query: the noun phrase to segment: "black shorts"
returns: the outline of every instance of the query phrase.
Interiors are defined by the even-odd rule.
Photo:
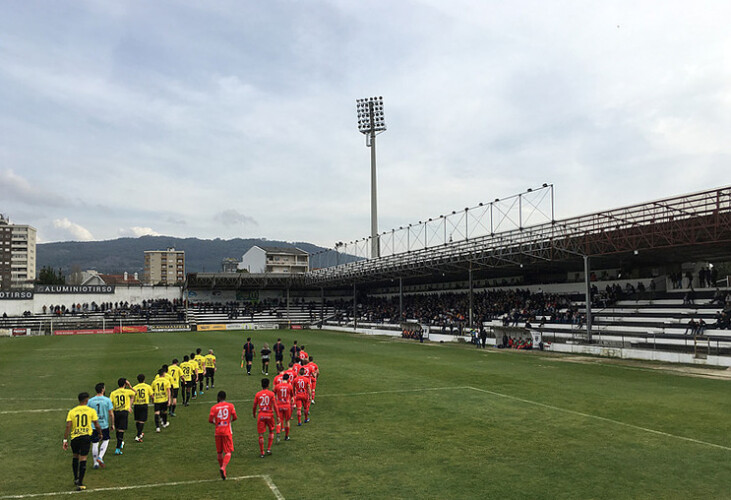
[[[281,354],[275,354],[275,360],[279,362],[283,361],[283,354],[279,353]]]
[[[192,378],[191,380],[185,382],[187,388],[189,388],[189,389],[194,387],[197,381]]]
[[[91,436],[87,435],[83,435],[75,438],[70,441],[70,446],[73,453],[82,456],[88,455],[90,449],[91,441]]]
[[[129,411],[124,410],[122,411],[114,411],[115,427],[117,431],[122,431],[127,430],[128,426],[128,419]]]
[[[213,368],[206,368],[206,371],[205,376],[209,378],[214,377],[215,369]]]
[[[163,412],[167,411],[168,403],[166,402],[162,402],[164,403],[154,403],[154,411],[157,412]]]
[[[204,379],[204,373],[201,371],[199,371],[198,376],[198,381],[201,381],[201,383]]]
[[[173,398],[177,398],[179,390],[179,388],[171,388],[171,397]]]
[[[146,422],[148,417],[148,405],[134,405],[134,418],[136,422]]]
[[[108,428],[103,428],[102,430],[101,428],[102,434],[102,440],[106,441],[110,439],[110,429]],[[97,443],[100,441],[99,436],[95,429],[91,437],[91,442],[93,443]]]
[[[267,356],[266,358],[262,357],[261,359],[262,363],[269,363],[269,359]]]
[[[253,361],[253,354],[245,354],[245,360],[248,362]]]

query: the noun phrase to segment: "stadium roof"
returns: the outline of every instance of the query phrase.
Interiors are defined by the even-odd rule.
[[[595,267],[621,267],[629,261],[633,266],[670,264],[702,260],[731,259],[731,186],[708,190],[541,224],[374,259],[362,260],[312,271],[304,275],[277,277],[277,284],[293,287],[341,287],[346,285],[387,283],[401,277],[412,282],[450,280],[460,276],[464,279],[469,269],[478,275],[500,276],[530,273],[565,272],[582,267],[584,255],[591,257]],[[201,282],[202,275],[189,275],[189,284],[211,284],[210,278]],[[251,276],[237,282],[243,287],[248,280],[253,285],[258,279]]]

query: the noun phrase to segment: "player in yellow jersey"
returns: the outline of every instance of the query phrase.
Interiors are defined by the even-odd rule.
[[[175,412],[177,404],[177,399],[179,391],[182,375],[183,377],[183,371],[179,365],[178,359],[176,358],[172,360],[172,365],[170,365],[168,369],[168,374],[172,377],[171,395],[170,410],[169,412],[170,416],[176,416]]]
[[[195,358],[196,354],[191,351],[189,359],[190,364],[194,367],[194,377],[193,375],[191,390],[192,388],[192,397],[194,400],[197,396],[197,384],[199,372],[199,366]]]
[[[205,368],[206,364],[205,358],[201,354],[201,348],[196,348],[196,354],[193,359],[198,365],[198,373],[199,391],[198,391],[201,395],[204,394],[203,388]]]
[[[87,489],[83,484],[86,467],[86,462],[91,444],[91,437],[94,427],[101,441],[102,433],[98,420],[98,416],[96,412],[92,407],[88,406],[89,395],[87,392],[83,392],[78,395],[79,405],[68,412],[66,419],[66,423],[62,447],[65,452],[69,447],[69,437],[71,440],[70,445],[73,453],[72,464],[74,475],[74,483],[79,491]]]
[[[214,377],[216,370],[216,357],[213,353],[213,349],[209,349],[208,354],[204,356],[205,362],[205,370],[206,390],[210,389],[209,388],[209,378],[210,380],[210,387],[213,388],[215,387],[214,382]]]
[[[148,417],[148,405],[152,396],[153,391],[151,386],[145,383],[145,374],[140,374],[137,376],[138,384],[131,388],[135,391],[134,410],[134,415],[137,433],[135,439],[136,442],[142,443],[144,435],[143,429]]]
[[[124,433],[127,429],[128,425],[128,418],[135,396],[135,391],[131,389],[131,385],[127,379],[122,377],[118,379],[118,389],[114,390],[110,395],[110,399],[112,400],[117,443],[115,451],[115,455],[123,455],[122,449],[124,446]]]
[[[172,400],[172,389],[173,379],[169,372],[169,368],[167,364],[163,364],[161,368],[162,368],[163,372],[163,376],[167,379],[170,384],[170,395],[168,399],[167,404],[161,412],[161,418],[163,422],[163,428],[170,426],[168,420],[169,410]]]
[[[183,405],[188,407],[191,396],[191,391],[193,382],[195,374],[195,368],[196,364],[189,361],[189,357],[186,355],[183,357],[183,361],[180,365],[183,373],[183,380],[182,384],[183,390]]]
[[[170,425],[167,421],[167,407],[170,400],[170,382],[164,370],[162,368],[158,370],[158,375],[151,384],[153,392],[153,399],[155,415],[156,432],[161,432],[161,417],[162,419],[162,427],[167,427]]]

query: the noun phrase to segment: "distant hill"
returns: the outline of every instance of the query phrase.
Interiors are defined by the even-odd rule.
[[[144,236],[137,238],[122,238],[104,241],[43,243],[37,245],[37,269],[47,266],[62,270],[67,277],[73,267],[77,266],[82,270],[92,269],[104,274],[118,274],[126,271],[130,273],[139,272],[141,278],[144,268],[144,250],[164,250],[169,247],[185,251],[186,259],[186,272],[220,272],[222,259],[227,258],[241,259],[242,255],[253,246],[297,247],[312,254],[325,249],[307,242],[288,242],[272,240],[254,239],[209,240],[194,238],[179,238],[163,236]],[[313,259],[313,267],[321,267],[324,263]],[[352,258],[345,259],[341,254],[340,262],[355,260]]]

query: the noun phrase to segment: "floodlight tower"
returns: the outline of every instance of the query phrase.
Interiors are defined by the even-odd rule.
[[[371,148],[371,258],[376,258],[380,257],[380,245],[378,233],[377,208],[376,153],[376,135],[381,133],[386,130],[383,106],[383,98],[379,96],[359,99],[356,100],[357,104],[358,130],[366,136],[366,146]]]

